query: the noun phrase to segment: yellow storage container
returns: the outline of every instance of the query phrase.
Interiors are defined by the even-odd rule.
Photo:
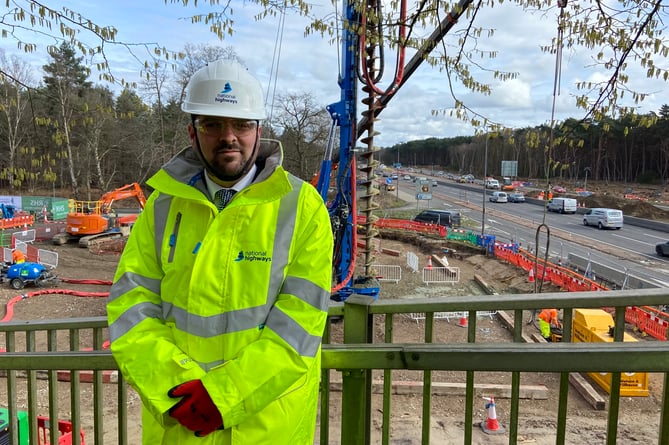
[[[601,309],[575,309],[574,313],[572,329],[572,342],[613,342],[613,337],[609,334],[614,325],[614,319],[609,313]],[[621,373],[620,392],[620,396],[648,396],[648,373]],[[611,373],[598,373],[595,372],[587,374],[603,389],[609,394],[611,389]],[[628,342],[635,342],[638,340],[624,332],[623,341]]]

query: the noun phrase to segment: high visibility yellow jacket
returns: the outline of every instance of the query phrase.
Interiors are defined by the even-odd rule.
[[[320,371],[320,344],[325,325],[331,284],[333,243],[330,220],[322,199],[313,187],[288,173],[281,166],[281,149],[277,143],[267,155],[265,143],[259,157],[259,173],[252,184],[238,193],[220,214],[208,197],[201,164],[190,147],[176,156],[147,182],[154,190],[133,229],[118,266],[107,306],[112,352],[124,377],[136,390],[143,401],[143,444],[244,444],[312,445],[316,420]],[[169,389],[192,379],[201,379],[223,418],[225,428],[200,439],[166,414],[178,400],[167,396]]]
[[[552,308],[543,309],[538,315],[540,328],[541,333],[544,338],[549,338],[551,334],[551,326],[559,326],[558,315],[557,309]]]

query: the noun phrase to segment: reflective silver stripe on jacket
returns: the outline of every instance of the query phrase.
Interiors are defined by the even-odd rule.
[[[292,189],[281,201],[279,208],[275,231],[274,245],[273,247],[271,268],[268,286],[267,301],[267,305],[273,305],[280,291],[283,282],[284,268],[288,263],[288,259],[290,247],[293,238],[298,204],[301,188],[301,182],[291,175],[288,176],[292,186]]]
[[[312,306],[322,311],[327,311],[329,306],[329,292],[317,286],[312,282],[302,278],[289,276],[285,281],[282,288],[281,293],[293,295]]]
[[[148,302],[142,302],[129,308],[116,320],[109,327],[109,335],[112,342],[122,336],[139,323],[148,318],[163,319],[163,310],[159,305]],[[110,302],[132,290],[139,287],[146,289],[147,291],[157,295],[160,293],[160,280],[152,279],[133,273],[126,273],[114,284],[108,297]]]

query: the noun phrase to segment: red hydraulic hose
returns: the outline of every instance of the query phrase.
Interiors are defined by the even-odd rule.
[[[404,74],[404,69],[406,29],[406,14],[407,4],[406,0],[402,0],[400,10],[398,49],[395,78],[385,91],[379,89],[371,78],[367,69],[366,48],[365,31],[362,32],[360,38],[360,50],[362,69],[362,74],[365,78],[365,82],[374,92],[383,96],[394,94],[402,82]],[[362,18],[362,26],[366,29],[367,22],[366,17],[363,13]]]
[[[351,259],[346,277],[331,289],[331,293],[335,293],[342,289],[351,279],[353,276],[356,265],[357,249],[357,220],[356,216],[357,212],[356,197],[356,181],[357,183],[355,157],[353,157],[351,163],[351,176],[350,176],[352,192],[351,213],[353,216],[353,227],[351,237],[352,241],[351,252]]]
[[[101,297],[106,298],[109,296],[109,292],[86,292],[63,289],[44,289],[20,295],[13,298],[8,302],[5,316],[0,322],[7,322],[12,320],[14,312],[13,308],[16,303],[22,300],[36,296],[52,294],[62,294],[80,297]]]
[[[23,299],[27,298],[27,296],[21,295],[20,295],[11,299],[7,304],[7,308],[5,316],[0,322],[6,322],[11,320],[13,316],[13,305],[17,302]]]

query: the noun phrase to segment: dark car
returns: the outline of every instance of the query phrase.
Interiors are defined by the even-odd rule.
[[[441,210],[424,210],[413,218],[414,221],[433,224],[437,224],[448,227],[459,227],[461,222],[461,216],[459,211]]]
[[[655,247],[656,253],[660,256],[669,256],[669,241],[665,241],[667,242],[656,244],[656,249]]]
[[[508,201],[512,203],[524,203],[525,201],[525,197],[523,193],[520,193],[516,192],[514,193],[510,193],[508,196]]]

